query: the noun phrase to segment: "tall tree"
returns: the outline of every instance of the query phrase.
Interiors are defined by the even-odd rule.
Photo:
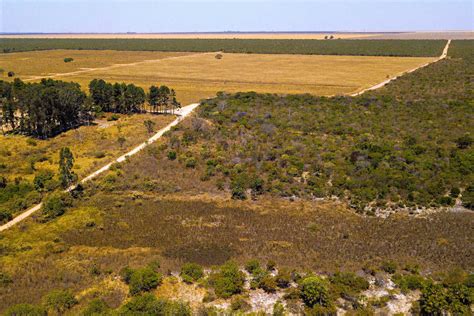
[[[68,147],[63,147],[60,151],[59,168],[59,172],[61,184],[63,188],[67,188],[76,181],[77,177],[72,170],[74,163],[74,159],[73,155],[71,151]]]

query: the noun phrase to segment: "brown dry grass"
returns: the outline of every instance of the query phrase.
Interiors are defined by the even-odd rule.
[[[0,79],[8,80],[7,71],[14,71],[17,77],[26,80],[39,76],[48,76],[60,73],[66,73],[95,68],[107,67],[118,64],[129,64],[133,63],[187,55],[188,53],[152,52],[139,51],[133,52],[111,51],[63,50],[53,50],[49,51],[37,51],[6,54],[0,54],[0,66],[5,72],[0,74]],[[75,60],[66,64],[63,59],[69,56]]]
[[[45,51],[41,52],[27,52],[0,56],[7,69],[12,69],[25,79],[31,79],[37,76],[55,73],[55,79],[80,82],[84,89],[93,78],[102,78],[109,81],[123,81],[137,84],[146,89],[153,84],[167,84],[177,91],[178,99],[185,104],[195,102],[201,99],[214,96],[218,91],[236,92],[241,91],[253,91],[267,93],[309,93],[317,95],[332,95],[353,93],[383,81],[389,76],[397,75],[432,60],[432,58],[342,56],[280,55],[250,54],[225,54],[221,60],[216,59],[213,53],[190,54],[130,52],[76,51]],[[77,57],[77,62],[65,64],[62,58],[68,56]],[[82,68],[99,68],[79,73],[74,73]],[[109,67],[113,64],[124,64],[118,67]],[[69,71],[64,71],[66,67],[71,67]],[[19,62],[25,58],[25,63]]]

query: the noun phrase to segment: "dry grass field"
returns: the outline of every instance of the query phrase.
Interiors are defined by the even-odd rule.
[[[58,50],[54,51],[29,52],[0,55],[1,64],[5,72],[12,70],[24,80],[36,80],[43,76],[50,76],[56,79],[79,82],[85,90],[90,81],[95,78],[102,78],[108,81],[134,83],[146,89],[153,84],[166,84],[175,89],[179,99],[184,105],[204,98],[212,97],[219,91],[235,92],[240,91],[253,91],[265,93],[309,93],[317,95],[332,95],[353,93],[378,83],[389,77],[400,74],[432,60],[434,58],[404,57],[332,56],[243,54],[224,54],[222,59],[215,59],[215,53],[200,53],[196,54],[176,53],[89,51],[71,51]],[[64,57],[74,57],[74,62],[64,64]]]
[[[148,119],[154,121],[156,130],[171,122],[175,116],[169,116],[145,114],[138,114],[131,116],[122,115],[118,121],[108,121],[104,118],[96,121],[96,125],[86,126],[71,130],[47,140],[41,140],[19,135],[0,135],[0,175],[5,176],[11,180],[20,177],[31,181],[39,170],[50,170],[57,173],[58,168],[59,152],[62,147],[70,147],[73,152],[75,159],[74,172],[81,178],[98,168],[123,154],[149,137],[143,122]],[[119,137],[125,137],[125,143],[121,147],[118,141]]]

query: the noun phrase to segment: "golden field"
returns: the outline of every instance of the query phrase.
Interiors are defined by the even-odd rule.
[[[3,167],[0,171],[0,175],[6,176],[11,180],[19,177],[32,181],[36,173],[41,170],[49,170],[58,173],[59,150],[63,147],[70,147],[73,152],[75,159],[74,172],[81,178],[110,162],[145,140],[150,137],[143,122],[147,120],[155,121],[155,130],[162,128],[173,120],[175,116],[169,115],[136,114],[131,116],[123,115],[116,121],[108,121],[104,119],[97,120],[93,126],[84,126],[68,131],[48,140],[41,140],[19,135],[0,135],[0,163]],[[125,138],[124,144],[120,147],[119,137]]]
[[[0,55],[0,66],[4,69],[3,78],[7,79],[6,72],[12,70],[23,80],[31,81],[46,76],[56,79],[79,82],[85,90],[91,79],[100,78],[113,82],[135,83],[146,89],[151,85],[165,84],[175,89],[179,100],[184,104],[192,103],[204,98],[212,97],[219,91],[235,92],[242,91],[253,91],[265,93],[309,93],[317,95],[325,95],[350,94],[367,88],[393,76],[400,74],[433,60],[433,58],[407,57],[330,56],[306,55],[229,54],[224,54],[221,60],[215,58],[216,53],[176,53],[101,51],[84,51],[56,50],[52,51],[29,52]],[[64,57],[71,57],[75,60],[70,63],[64,63]]]

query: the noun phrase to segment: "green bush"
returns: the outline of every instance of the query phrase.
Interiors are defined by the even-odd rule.
[[[289,287],[292,280],[292,278],[290,270],[286,268],[280,268],[276,277],[275,276],[275,280],[276,282],[278,287],[283,288],[287,288]]]
[[[384,261],[380,267],[380,268],[387,273],[392,274],[396,272],[397,268],[397,264],[395,262],[391,261]]]
[[[469,209],[474,210],[474,185],[470,185],[470,186],[466,188],[462,194],[462,200],[463,206]]]
[[[214,287],[215,292],[218,297],[225,298],[229,298],[234,295],[242,292],[245,280],[244,274],[240,271],[238,266],[235,262],[229,261],[220,267],[218,271],[210,276],[209,281],[210,285]]]
[[[175,160],[177,156],[177,153],[174,151],[169,151],[167,155],[167,158],[170,160]]]
[[[259,280],[258,287],[268,293],[275,293],[277,289],[277,285],[276,281],[274,277],[268,273],[267,273]]]
[[[69,193],[53,193],[46,197],[42,209],[42,215],[45,220],[51,220],[64,214],[67,208],[72,205],[72,199]]]
[[[363,291],[369,289],[369,282],[362,277],[357,276],[353,273],[345,272],[338,272],[329,278],[331,285],[331,290],[338,296],[354,296]]]
[[[7,316],[47,316],[47,312],[43,307],[30,304],[18,304],[13,306],[12,306],[5,311],[4,315]]]
[[[11,213],[5,210],[0,210],[0,223],[2,223],[7,222],[13,219],[13,217]]]
[[[405,293],[411,290],[423,289],[428,283],[428,282],[425,278],[420,275],[414,274],[405,275],[395,274],[392,278],[393,282],[401,289],[401,291]]]
[[[253,274],[254,274],[254,272],[259,270],[261,269],[260,264],[260,262],[256,259],[251,259],[253,260],[249,260],[245,265],[245,269],[248,273]]]
[[[54,173],[48,170],[43,170],[45,171],[40,171],[35,177],[33,181],[36,190],[41,192],[42,191],[48,191],[49,186],[47,184],[53,179],[54,175]]]
[[[82,312],[82,316],[92,316],[105,315],[110,311],[110,307],[101,299],[96,298],[96,299],[91,300],[87,306]]]
[[[187,263],[182,266],[180,276],[182,277],[184,282],[188,283],[192,283],[201,279],[204,275],[203,269],[201,265],[194,263]]]
[[[329,295],[328,286],[327,282],[321,278],[316,276],[306,277],[308,278],[303,279],[300,285],[300,294],[301,298],[306,305],[306,306],[311,307],[318,305],[325,307],[330,307],[331,303]]]
[[[143,295],[134,297],[128,302],[120,309],[120,315],[161,315],[186,316],[191,315],[191,310],[188,304],[177,301],[176,302],[170,301],[163,299],[157,299],[152,293],[148,293]]]
[[[64,62],[67,63],[72,62],[74,59],[70,57],[66,57],[65,59],[64,57]]]
[[[44,303],[45,307],[49,310],[55,311],[57,313],[62,314],[64,313],[78,303],[78,302],[74,296],[70,291],[66,290],[54,290],[47,294],[44,298]]]
[[[10,275],[4,272],[0,272],[0,287],[4,287],[12,283],[13,281]]]
[[[155,288],[160,284],[162,280],[162,276],[154,271],[148,267],[134,270],[133,269],[129,277],[129,282],[128,282],[130,290],[130,295],[136,295],[142,292],[150,291]]]
[[[197,163],[196,159],[194,157],[190,157],[186,159],[185,164],[186,168],[195,168],[195,167]]]

